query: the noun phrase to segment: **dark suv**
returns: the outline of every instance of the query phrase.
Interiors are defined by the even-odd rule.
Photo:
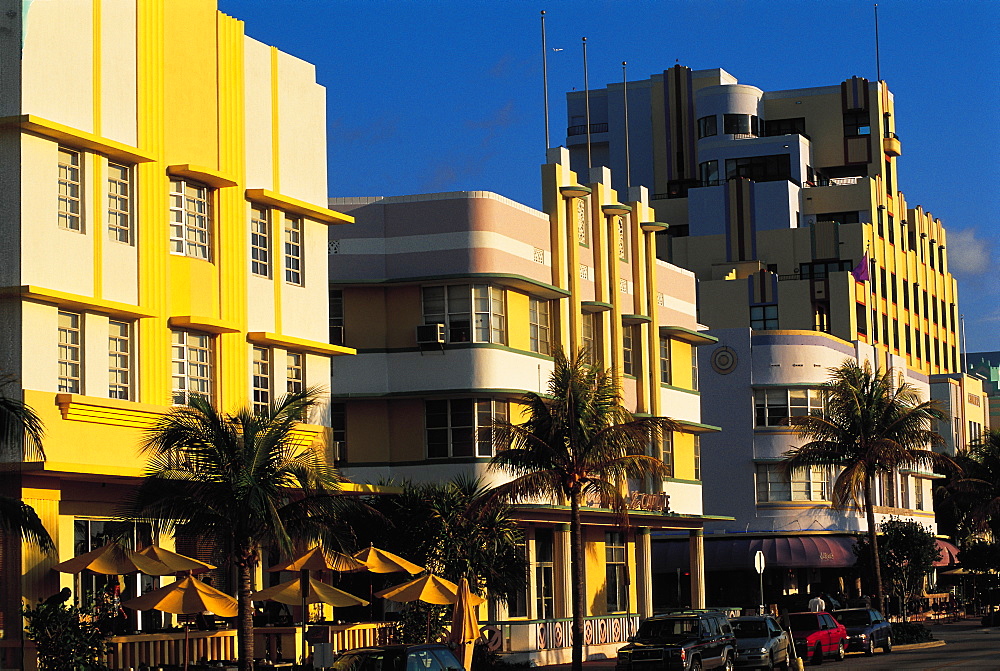
[[[616,671],[697,671],[717,668],[732,671],[736,658],[736,640],[728,617],[720,611],[698,610],[684,610],[654,616],[643,621],[629,643],[618,651]]]

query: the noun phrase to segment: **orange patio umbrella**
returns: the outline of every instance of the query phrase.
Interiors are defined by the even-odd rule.
[[[371,546],[355,553],[353,558],[363,563],[368,570],[374,573],[385,573],[404,572],[414,575],[421,572],[424,568],[392,553]]]
[[[296,578],[290,581],[252,593],[249,598],[254,601],[271,600],[290,605],[299,605],[305,595],[305,603],[311,604],[318,603],[325,603],[338,608],[369,605],[367,601],[338,589],[321,581],[309,578],[304,596],[300,579]]]
[[[203,573],[215,569],[215,566],[205,562],[170,551],[155,545],[150,545],[138,551],[138,554],[157,561],[168,567],[173,573],[186,572],[193,574]]]
[[[459,587],[451,582],[432,574],[428,574],[402,584],[377,592],[375,596],[399,602],[409,602],[419,600],[430,604],[445,605],[455,604],[459,598]],[[469,593],[469,601],[474,607],[486,602],[484,598]]]
[[[475,643],[480,637],[479,624],[475,609],[472,603],[471,594],[467,578],[463,577],[458,586],[458,598],[454,605],[451,629],[446,640],[456,645],[456,655],[462,663],[466,671],[471,671]]]
[[[168,575],[175,571],[156,559],[135,552],[117,543],[111,542],[101,547],[58,564],[53,567],[57,571],[76,574],[86,570],[107,575],[125,575],[136,572],[157,576]]]
[[[267,569],[271,572],[284,571],[319,571],[330,570],[340,572],[350,572],[361,571],[367,568],[366,564],[351,556],[334,551],[326,551],[316,546],[296,558]]]

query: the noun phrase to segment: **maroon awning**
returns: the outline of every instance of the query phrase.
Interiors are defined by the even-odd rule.
[[[840,568],[854,566],[856,558],[852,550],[855,540],[854,536],[834,535],[792,535],[794,536],[704,538],[706,570],[721,570],[754,569],[754,558],[758,549],[764,553],[766,566],[788,568]],[[689,568],[689,547],[687,539],[672,541],[653,542],[653,572],[659,572]]]
[[[939,539],[935,539],[940,552],[940,559],[934,562],[935,567],[953,566],[960,563],[958,559],[959,550],[953,543]]]

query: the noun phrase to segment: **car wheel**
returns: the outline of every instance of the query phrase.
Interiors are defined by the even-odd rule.
[[[846,656],[845,645],[842,640],[838,645],[836,656],[836,660],[840,661],[844,660],[845,656]]]
[[[773,660],[769,660],[766,666],[764,667],[765,671],[774,671],[775,667]]]
[[[810,661],[814,665],[819,665],[823,663],[823,658],[822,643],[817,643]]]
[[[693,658],[690,668],[690,671],[702,671],[703,668],[702,663],[700,658]]]
[[[874,643],[871,637],[869,637],[866,642],[866,645],[863,651],[865,656],[872,656],[874,653]]]
[[[732,655],[727,654],[724,661],[723,665],[721,668],[725,671],[734,671],[735,666]]]
[[[883,645],[882,648],[883,653],[886,654],[891,653],[892,649],[892,643],[891,636],[887,636]]]

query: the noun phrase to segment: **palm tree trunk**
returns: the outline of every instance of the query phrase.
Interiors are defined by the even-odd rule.
[[[238,623],[237,628],[239,663],[239,671],[253,671],[254,660],[253,617],[252,603],[250,599],[252,574],[250,562],[245,558],[239,562],[239,584],[237,593],[238,607]]]
[[[571,518],[570,522],[572,599],[572,646],[571,671],[581,671],[583,660],[584,628],[584,599],[585,591],[583,555],[583,537],[580,516],[580,493],[576,491],[570,495],[571,505]]]
[[[873,607],[886,615],[883,606],[883,589],[877,531],[874,511],[872,485],[872,477],[866,474],[864,488],[865,501],[864,505],[867,522],[869,543],[873,556],[873,563],[875,571],[876,593],[876,601]]]

